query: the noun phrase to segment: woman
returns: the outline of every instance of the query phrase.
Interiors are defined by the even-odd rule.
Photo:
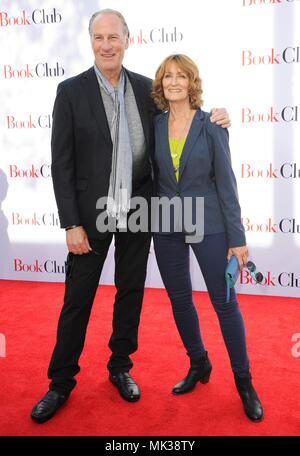
[[[154,235],[154,245],[158,266],[172,305],[174,318],[180,335],[190,360],[190,368],[186,377],[173,388],[173,394],[183,394],[193,390],[197,382],[208,383],[212,367],[201,337],[197,312],[192,300],[192,289],[189,268],[189,253],[192,248],[202,272],[211,301],[218,317],[223,337],[230,359],[236,386],[244,407],[247,417],[254,421],[260,421],[263,416],[263,410],[259,399],[252,385],[246,346],[244,325],[234,289],[230,293],[230,300],[226,302],[226,290],[225,271],[228,261],[232,255],[236,255],[241,269],[247,263],[248,253],[238,199],[236,181],[231,165],[227,131],[210,122],[208,113],[202,111],[202,85],[196,64],[186,55],[171,55],[164,60],[157,70],[152,95],[157,107],[164,112],[155,119],[155,165],[158,196],[172,198],[178,195],[182,202],[184,197],[204,197],[204,236],[202,241],[188,243],[184,229],[180,232],[172,228],[167,232],[159,232]]]

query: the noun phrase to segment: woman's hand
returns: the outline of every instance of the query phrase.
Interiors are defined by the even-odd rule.
[[[235,255],[237,259],[239,264],[240,270],[244,269],[243,268],[247,263],[249,254],[248,249],[248,248],[245,244],[245,246],[229,248],[227,257],[228,261],[230,260],[231,256]]]

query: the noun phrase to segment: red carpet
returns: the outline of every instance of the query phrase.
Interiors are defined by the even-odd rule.
[[[29,416],[33,405],[46,392],[48,383],[46,373],[55,338],[57,320],[62,302],[64,284],[0,281],[0,334],[2,345],[0,353],[0,435],[19,436],[71,435],[184,436],[202,435],[255,436],[300,435],[300,355],[300,348],[293,350],[292,335],[300,332],[300,299],[245,296],[240,294],[240,303],[244,316],[248,339],[248,348],[254,384],[264,405],[265,419],[260,423],[253,423],[245,417],[239,397],[236,390],[216,317],[210,304],[206,293],[195,292],[194,296],[199,312],[203,335],[213,366],[210,382],[206,385],[198,384],[194,392],[180,397],[174,397],[170,392],[172,386],[185,375],[188,367],[187,358],[176,331],[165,290],[146,289],[140,328],[139,349],[133,356],[135,365],[131,373],[141,387],[142,397],[138,403],[125,403],[108,380],[106,365],[109,354],[107,344],[111,329],[112,304],[114,293],[114,287],[102,286],[98,290],[88,330],[85,349],[81,358],[81,373],[77,376],[78,384],[67,403],[52,420],[42,425],[33,424]],[[6,358],[3,344],[4,336],[6,341]]]

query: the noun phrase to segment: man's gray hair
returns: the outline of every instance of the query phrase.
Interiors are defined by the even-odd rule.
[[[88,26],[90,36],[92,36],[92,26],[95,19],[98,15],[103,14],[113,14],[117,16],[121,21],[122,22],[124,35],[129,37],[129,29],[124,17],[119,11],[107,8],[108,9],[103,9],[96,12],[91,16],[89,23],[89,28]]]

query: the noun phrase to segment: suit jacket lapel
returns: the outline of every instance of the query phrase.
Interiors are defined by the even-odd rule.
[[[195,114],[189,131],[186,139],[180,160],[179,177],[179,183],[181,178],[188,160],[190,154],[195,142],[200,134],[203,127],[204,116],[200,108]],[[171,155],[169,143],[168,126],[168,120],[169,114],[164,115],[159,125],[159,134],[160,148],[167,170],[172,179],[173,183],[178,184],[175,174]]]
[[[203,122],[204,116],[201,110],[199,108],[194,116],[190,129],[185,142],[180,161],[179,176],[179,180],[180,180],[187,162],[192,149],[194,144],[200,133],[203,127]]]
[[[92,110],[94,114],[99,128],[102,132],[110,147],[112,147],[112,143],[110,131],[102,98],[99,86],[95,72],[93,67],[84,73],[83,78],[83,82],[84,88]]]
[[[103,133],[110,146],[112,146],[110,131],[101,94],[94,69],[92,66],[84,75],[84,87],[92,109],[100,129]],[[150,131],[148,107],[145,98],[145,88],[141,84],[138,78],[134,74],[127,70],[125,70],[131,84],[136,100],[143,128],[147,146],[149,146],[150,140]]]

